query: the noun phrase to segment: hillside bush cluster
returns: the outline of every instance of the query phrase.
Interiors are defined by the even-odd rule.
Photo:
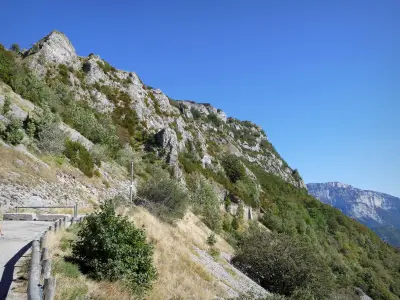
[[[148,204],[148,208],[156,215],[162,219],[170,222],[183,217],[188,207],[190,200],[187,190],[183,186],[183,185],[174,179],[170,178],[170,173],[155,166],[151,170],[152,178],[146,182],[139,186],[137,193],[139,197],[151,201]]]
[[[88,216],[80,227],[77,235],[77,239],[72,246],[72,255],[75,261],[78,262],[83,272],[97,280],[106,280],[113,281],[122,280],[134,291],[140,293],[150,288],[152,283],[156,277],[156,270],[153,264],[153,246],[146,242],[146,236],[144,231],[135,227],[135,225],[126,218],[115,214],[114,204],[109,200],[102,205],[100,210]]]

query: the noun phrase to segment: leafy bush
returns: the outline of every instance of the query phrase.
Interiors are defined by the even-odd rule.
[[[245,177],[246,176],[246,172],[244,167],[240,160],[234,155],[226,155],[222,160],[222,165],[227,175],[231,181],[233,183]]]
[[[5,129],[1,134],[2,138],[8,143],[14,145],[18,145],[23,140],[24,136],[24,134],[22,128],[22,124],[21,120],[17,119],[12,119],[7,125]]]
[[[164,170],[155,167],[150,171],[153,177],[145,183],[139,186],[138,191],[138,196],[150,201],[150,205],[149,208],[154,214],[167,221],[172,221],[176,219],[181,218],[184,216],[190,200],[189,195],[181,183],[173,179],[169,178],[169,174]]]
[[[207,117],[208,120],[217,127],[220,127],[223,123],[223,121],[219,118],[217,114],[213,113],[210,113]]]
[[[191,113],[194,119],[196,120],[201,119],[202,115],[200,111],[197,109],[193,107],[191,109]]]
[[[325,262],[311,247],[301,240],[294,240],[288,236],[283,234],[269,234],[260,230],[258,231],[253,231],[243,238],[240,244],[238,255],[233,258],[233,263],[239,267],[248,275],[263,286],[272,292],[289,296],[302,290],[310,289],[313,295],[320,299],[329,295],[333,285],[333,279]]]
[[[21,50],[20,46],[16,43],[15,43],[11,45],[10,50],[18,54],[19,52],[20,54]]]
[[[220,231],[222,227],[222,217],[220,211],[220,203],[218,197],[211,184],[204,179],[200,179],[194,192],[193,191],[192,199],[193,203],[200,208],[200,213],[202,214],[204,223],[212,230],[216,232]]]
[[[156,271],[153,265],[152,257],[153,253],[153,247],[146,242],[146,236],[144,231],[136,228],[134,224],[125,217],[115,215],[114,207],[111,201],[107,201],[101,206],[101,210],[89,215],[79,229],[76,242],[72,245],[72,254],[74,259],[80,264],[82,271],[88,274],[95,279],[100,280],[104,279],[112,281],[121,280],[125,281],[133,290],[138,291],[144,290],[150,288],[152,282],[156,277]]]
[[[42,130],[38,134],[38,148],[45,153],[56,154],[63,154],[65,147],[65,141],[67,137],[66,133],[62,131],[56,123],[51,123],[40,129]],[[29,122],[27,126],[33,123]]]
[[[103,70],[103,72],[107,74],[107,73],[111,71],[115,72],[116,70],[115,68],[111,66],[108,62],[104,61],[97,61],[97,65]]]
[[[214,233],[211,233],[208,237],[206,242],[208,242],[206,243],[210,246],[214,246],[215,245],[217,241],[216,237]]]
[[[78,142],[67,140],[65,143],[65,148],[64,153],[67,158],[69,158],[72,165],[80,169],[86,176],[91,177],[93,176],[94,164],[92,156],[89,152],[83,145]]]
[[[2,110],[4,116],[5,115],[11,110],[11,101],[10,96],[6,95],[5,96],[5,97]]]

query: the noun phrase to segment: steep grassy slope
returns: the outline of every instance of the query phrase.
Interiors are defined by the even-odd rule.
[[[382,299],[400,299],[400,257],[396,250],[382,242],[376,234],[340,212],[308,195],[298,172],[287,165],[269,142],[263,130],[251,122],[227,119],[223,112],[209,105],[169,99],[161,91],[146,87],[134,73],[119,71],[95,55],[83,58],[77,56],[66,37],[57,32],[49,35],[26,53],[12,53],[0,47],[0,79],[11,87],[13,91],[37,106],[36,111],[21,117],[21,122],[13,122],[19,116],[3,109],[2,139],[9,144],[27,144],[32,151],[66,159],[89,176],[101,176],[108,161],[124,166],[134,159],[136,176],[140,185],[155,181],[153,194],[150,187],[144,194],[159,206],[153,211],[161,216],[175,209],[187,208],[189,203],[173,202],[177,189],[184,190],[188,197],[184,197],[212,230],[219,232],[236,247],[240,257],[273,258],[275,249],[265,247],[269,252],[260,253],[257,244],[273,242],[279,245],[292,245],[290,265],[281,260],[279,267],[285,271],[285,276],[262,280],[269,271],[262,268],[257,259],[238,261],[238,265],[248,270],[260,270],[250,275],[268,290],[273,282],[278,282],[274,291],[296,299],[335,299],[343,294],[352,297],[352,287],[359,287],[376,300]],[[255,233],[244,222],[242,200],[251,205],[262,223],[277,235]],[[292,277],[299,265],[298,257],[311,258],[305,253],[312,253],[323,268],[317,268],[312,264],[302,265],[310,281]],[[59,125],[61,120],[85,137],[88,142],[66,143]],[[163,179],[155,178],[154,165],[164,170]],[[226,211],[222,214],[215,199],[225,203]],[[238,213],[231,216],[229,207],[236,204]],[[285,284],[290,278],[292,289],[281,289]],[[162,187],[169,193],[158,192]],[[255,247],[245,247],[243,241],[250,245]],[[5,94],[3,104],[8,99]],[[325,287],[321,290],[321,281]]]

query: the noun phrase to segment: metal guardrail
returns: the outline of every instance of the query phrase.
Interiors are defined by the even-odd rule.
[[[19,206],[15,207],[17,214],[19,211],[19,209],[36,209],[61,208],[70,208],[74,210],[74,218],[77,218],[78,214],[78,204],[76,203],[75,205],[69,206]]]
[[[44,232],[36,237],[32,242],[32,251],[30,263],[30,267],[28,277],[28,291],[27,289],[28,300],[52,300],[54,299],[56,284],[56,279],[51,276],[51,260],[49,256],[49,250],[45,246],[46,235],[51,231],[56,232],[61,229],[66,227],[68,220],[68,216],[57,220]],[[83,217],[78,219],[74,217],[70,219],[71,225],[75,223],[83,220]]]

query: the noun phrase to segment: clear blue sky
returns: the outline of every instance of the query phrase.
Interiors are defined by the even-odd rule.
[[[85,56],[92,52],[98,54],[118,68],[136,72],[146,84],[160,88],[172,98],[208,102],[225,111],[230,116],[253,121],[263,126],[273,144],[292,167],[298,168],[306,182],[341,181],[362,188],[381,191],[400,197],[400,0],[272,1],[261,0],[145,1],[75,1],[2,1],[2,25],[0,31],[0,42],[8,46],[15,41],[25,48],[54,29],[64,32],[73,43],[79,55]]]

